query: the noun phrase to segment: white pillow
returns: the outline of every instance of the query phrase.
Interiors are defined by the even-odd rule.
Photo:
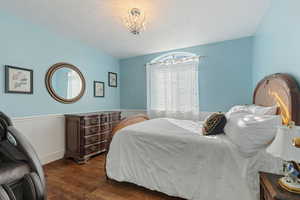
[[[276,134],[277,129],[281,124],[281,120],[280,116],[274,115],[255,115],[247,113],[233,113],[227,120],[226,125],[224,129],[225,134],[230,138],[230,140],[238,146],[241,153],[242,153],[246,156],[251,156],[261,149],[269,144],[273,140]]]
[[[245,105],[235,105],[237,106],[233,106],[226,114],[226,117],[229,118],[230,118],[231,115],[235,113],[246,113],[251,114],[251,113],[247,106]]]
[[[234,106],[226,113],[226,117],[229,118],[231,114],[236,113],[246,113],[258,115],[276,115],[277,111],[277,106],[268,107],[255,105],[254,104],[252,105],[238,105]]]
[[[249,105],[248,108],[252,114],[261,115],[276,115],[277,111],[277,106],[273,106],[269,107],[254,105]]]

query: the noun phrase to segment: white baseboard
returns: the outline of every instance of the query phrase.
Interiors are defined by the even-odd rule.
[[[44,165],[52,162],[63,158],[65,153],[65,151],[61,151],[59,152],[55,152],[48,155],[42,157],[41,160],[42,164]]]

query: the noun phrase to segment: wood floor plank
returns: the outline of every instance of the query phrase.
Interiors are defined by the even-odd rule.
[[[104,155],[100,155],[89,160],[87,164],[81,165],[76,164],[74,161],[70,160],[62,159],[46,165],[45,169],[48,191],[48,200],[130,200],[181,200],[183,199],[168,196],[157,192],[151,191],[133,184],[125,183],[121,183],[113,181],[107,181],[105,177],[104,168]]]

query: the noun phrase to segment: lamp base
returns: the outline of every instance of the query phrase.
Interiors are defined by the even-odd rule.
[[[278,180],[278,184],[284,189],[292,193],[300,194],[300,183],[296,182],[293,182],[289,181],[287,177],[283,177]]]

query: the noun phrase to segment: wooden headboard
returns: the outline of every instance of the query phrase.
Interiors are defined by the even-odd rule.
[[[254,92],[253,99],[253,103],[257,105],[265,106],[269,106],[278,105],[278,113],[282,116],[284,125],[291,121],[295,121],[296,125],[300,125],[300,91],[297,82],[291,75],[279,73],[278,74],[274,74],[266,77],[258,83]]]

